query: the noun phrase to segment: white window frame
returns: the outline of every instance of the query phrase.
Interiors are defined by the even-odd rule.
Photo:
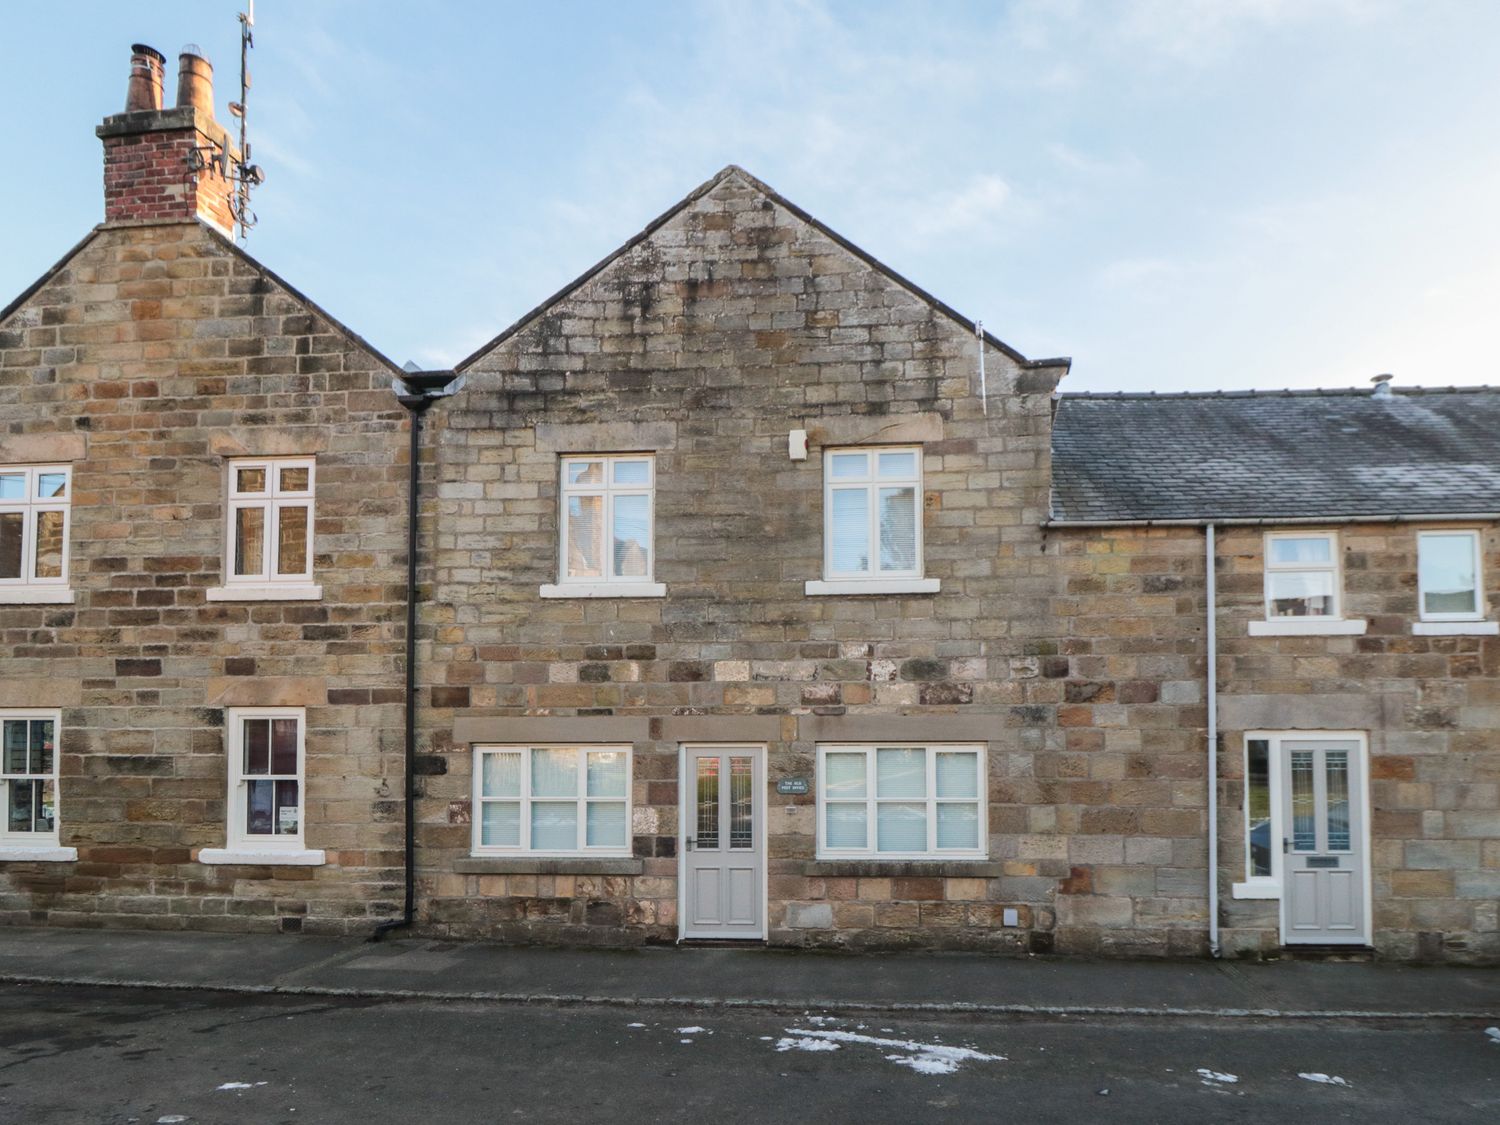
[[[829,861],[849,859],[884,861],[982,861],[988,858],[988,786],[987,745],[983,743],[919,743],[895,740],[882,743],[869,742],[853,744],[818,744],[816,767],[816,846],[818,859]],[[928,842],[926,850],[913,852],[884,852],[878,850],[878,804],[884,801],[895,803],[916,803],[914,798],[880,798],[877,792],[876,753],[877,749],[920,749],[924,751],[926,776],[925,797]],[[864,753],[866,760],[866,794],[864,798],[836,799],[836,803],[864,804],[866,808],[866,842],[864,848],[833,848],[826,843],[826,810],[828,805],[825,766],[828,753]],[[977,755],[977,798],[938,798],[936,794],[936,762],[938,752],[965,752]],[[936,844],[937,823],[936,806],[942,803],[977,804],[977,847],[973,849],[938,848]]]
[[[1263,543],[1263,619],[1249,622],[1248,633],[1257,636],[1312,635],[1363,635],[1367,629],[1367,621],[1344,618],[1344,578],[1340,537],[1338,531],[1319,529],[1266,532]],[[1273,576],[1296,573],[1318,573],[1332,575],[1332,612],[1328,614],[1282,617],[1273,615]],[[1329,563],[1273,563],[1272,543],[1280,540],[1324,538],[1329,543]]]
[[[254,600],[315,600],[321,597],[321,589],[313,580],[317,477],[315,457],[249,457],[228,459],[223,571],[223,585],[207,591],[209,601]],[[250,508],[264,511],[260,573],[239,576],[235,571],[237,513]],[[290,508],[305,508],[308,515],[304,571],[284,574],[279,571],[281,513]],[[258,492],[242,492],[239,487],[239,472],[261,468],[265,474],[265,490]],[[306,468],[308,475],[307,489],[291,490],[281,488],[281,471],[290,468]]]
[[[0,513],[22,513],[21,574],[15,578],[0,577],[0,604],[62,604],[74,602],[74,596],[70,586],[71,503],[73,492],[71,464],[0,465],[0,475],[24,474],[23,499],[0,499]],[[36,577],[36,525],[38,514],[50,511],[61,512],[63,521],[61,572],[57,577]],[[37,491],[41,475],[62,474],[66,478],[62,499],[39,497]]]
[[[62,728],[60,709],[7,708],[0,710],[0,724],[6,721],[50,721],[53,726],[53,744],[52,767],[50,774],[26,772],[15,773],[7,771],[2,744],[0,744],[0,861],[63,862],[75,860],[77,856],[76,848],[60,846],[62,811],[60,769]],[[13,832],[8,829],[12,781],[37,779],[53,781],[53,828],[46,832]]]
[[[558,510],[557,583],[542,585],[540,593],[543,598],[582,598],[661,597],[665,595],[665,586],[654,579],[656,556],[655,533],[655,508],[657,471],[655,451],[564,454],[558,460],[559,497]],[[568,505],[571,498],[580,496],[601,496],[602,552],[603,575],[575,576],[568,573],[569,522]],[[647,500],[648,563],[645,575],[619,575],[614,573],[615,563],[613,544],[615,499],[623,496],[645,496]],[[613,466],[623,462],[645,462],[649,477],[645,483],[615,483]],[[602,463],[602,481],[569,483],[568,466],[590,462]]]
[[[925,500],[923,487],[924,451],[921,445],[872,445],[826,447],[823,453],[823,547],[822,578],[805,582],[805,594],[814,596],[937,593],[940,588],[940,580],[925,578]],[[880,568],[879,490],[883,487],[913,486],[915,503],[914,551],[915,567],[901,570],[884,570]],[[870,523],[871,569],[867,571],[837,571],[834,564],[833,492],[865,489]],[[879,468],[879,455],[892,453],[914,453],[915,473],[911,476],[881,478]],[[833,458],[842,455],[863,455],[868,458],[869,472],[862,478],[833,478]]]
[[[1483,620],[1485,611],[1483,591],[1482,554],[1482,537],[1479,530],[1467,528],[1447,528],[1418,531],[1417,539],[1418,610],[1420,622],[1478,622]],[[1426,611],[1427,586],[1424,577],[1422,563],[1422,546],[1424,541],[1438,536],[1449,537],[1467,536],[1471,545],[1474,577],[1474,611],[1453,613],[1431,612]]]
[[[1367,870],[1374,860],[1371,844],[1370,809],[1370,757],[1367,733],[1362,731],[1314,730],[1258,730],[1245,732],[1243,737],[1244,791],[1238,829],[1245,854],[1241,872],[1244,880],[1230,884],[1233,899],[1282,899],[1284,875],[1282,842],[1287,833],[1284,818],[1282,784],[1282,742],[1287,741],[1353,741],[1358,743],[1360,767],[1364,772],[1364,783],[1359,793],[1350,793],[1350,800],[1360,800],[1362,821],[1364,825],[1363,848]],[[1268,780],[1270,800],[1270,834],[1271,876],[1251,876],[1248,782],[1249,742],[1262,739],[1268,743]]]
[[[1282,878],[1281,862],[1282,814],[1280,795],[1280,748],[1278,738],[1295,737],[1306,732],[1284,732],[1278,733],[1257,731],[1244,734],[1242,747],[1243,805],[1240,818],[1240,835],[1244,853],[1241,881],[1232,884],[1232,896],[1237,899],[1281,898]],[[1269,809],[1269,844],[1271,860],[1271,874],[1259,876],[1252,874],[1250,807],[1249,796],[1250,775],[1249,762],[1251,741],[1265,741],[1267,745],[1267,778]]]
[[[633,856],[633,815],[634,751],[630,744],[534,743],[477,744],[473,747],[471,797],[471,853],[472,857],[517,856],[544,858],[559,857],[590,857],[628,858]],[[578,791],[574,799],[577,809],[577,848],[557,850],[536,850],[531,845],[531,807],[533,803],[566,803],[566,797],[532,797],[532,750],[574,750],[577,760]],[[612,796],[591,797],[587,795],[587,754],[600,752],[625,754],[624,798]],[[625,841],[621,846],[587,846],[587,807],[590,802],[617,803],[625,803]],[[484,754],[519,753],[521,761],[520,797],[485,797],[482,792]],[[483,804],[488,803],[519,803],[520,832],[518,845],[513,847],[482,844]]]
[[[324,864],[326,856],[324,850],[307,848],[305,842],[309,806],[306,763],[307,716],[305,707],[246,707],[225,709],[227,764],[226,845],[223,849],[201,849],[199,862],[211,864],[239,863],[311,866]],[[297,760],[294,780],[298,783],[298,821],[296,834],[253,834],[249,832],[246,817],[246,794],[248,781],[289,779],[289,775],[246,775],[244,769],[244,720],[294,719],[297,723]]]

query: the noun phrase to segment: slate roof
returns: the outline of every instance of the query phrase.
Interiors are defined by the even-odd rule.
[[[1500,513],[1500,387],[1439,389],[1405,388],[1383,397],[1362,389],[1164,394],[1059,395],[1053,431],[1052,521],[1294,519]]]

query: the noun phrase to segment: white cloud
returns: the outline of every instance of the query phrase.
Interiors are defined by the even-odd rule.
[[[994,237],[998,224],[1007,212],[1012,193],[1004,179],[994,174],[981,174],[971,178],[962,188],[940,192],[924,204],[913,207],[908,215],[912,237],[921,240],[960,238],[986,239]]]
[[[1047,147],[1048,152],[1055,162],[1070,171],[1094,179],[1111,180],[1130,179],[1139,176],[1144,169],[1141,159],[1128,152],[1116,157],[1101,156],[1084,152],[1062,142],[1054,142]]]

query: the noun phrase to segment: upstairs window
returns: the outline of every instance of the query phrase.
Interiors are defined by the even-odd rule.
[[[72,601],[68,583],[69,512],[71,496],[71,466],[64,465],[0,467],[0,602],[37,601]]]
[[[560,584],[600,584],[641,585],[651,583],[654,567],[653,529],[654,456],[633,454],[608,456],[566,457],[562,461],[560,537],[561,541]]]
[[[1267,619],[1298,618],[1339,618],[1341,614],[1340,573],[1336,534],[1324,532],[1306,533],[1270,533],[1265,538],[1265,595]]]
[[[58,839],[56,734],[58,729],[57,712],[13,711],[0,714],[0,815],[0,842],[11,845],[56,846]]]
[[[308,585],[312,578],[315,470],[312,458],[288,459],[236,459],[229,463],[227,586]]]
[[[1481,619],[1483,611],[1480,596],[1481,546],[1479,533],[1475,530],[1444,530],[1418,532],[1418,578],[1421,621],[1476,621]]]
[[[825,452],[825,580],[920,578],[923,570],[921,509],[922,481],[922,452],[920,447],[877,447],[862,449],[832,449]]]

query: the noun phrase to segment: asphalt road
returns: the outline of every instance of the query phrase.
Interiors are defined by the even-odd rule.
[[[315,1000],[147,990],[6,986],[0,988],[0,1123],[21,1125],[378,1122],[820,1122],[1303,1122],[1500,1121],[1500,1048],[1477,1026],[1164,1021],[836,1019],[817,1015],[530,1007],[400,1000]],[[1336,1076],[1348,1085],[1308,1081],[1298,1072]]]

